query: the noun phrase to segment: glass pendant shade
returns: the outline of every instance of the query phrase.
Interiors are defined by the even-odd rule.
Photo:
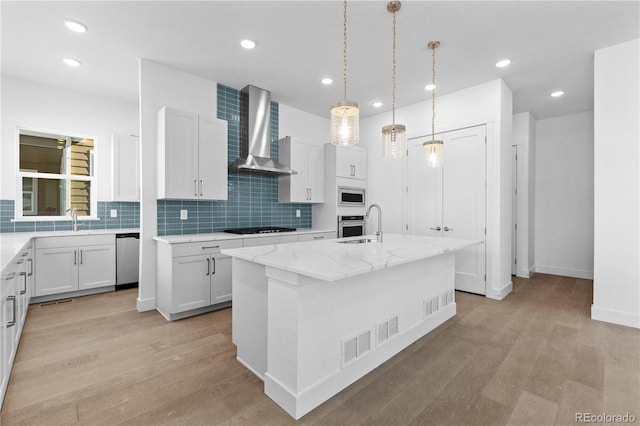
[[[439,140],[432,140],[423,143],[424,160],[428,167],[443,167],[443,141]]]
[[[387,125],[382,128],[382,146],[384,158],[401,158],[405,156],[406,150],[406,126],[399,124]]]
[[[340,101],[332,106],[330,112],[331,131],[330,140],[332,144],[341,146],[354,145],[359,143],[359,108],[357,103],[349,101]]]

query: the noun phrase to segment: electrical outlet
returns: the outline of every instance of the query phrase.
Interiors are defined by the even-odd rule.
[[[301,211],[300,209],[296,209],[296,217],[299,218],[301,217]]]
[[[188,210],[184,209],[180,210],[180,219],[183,220],[187,220],[188,218]]]
[[[116,218],[117,216],[117,209],[111,209],[110,212],[110,217],[112,218]]]

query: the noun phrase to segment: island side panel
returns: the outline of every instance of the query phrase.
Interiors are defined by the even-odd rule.
[[[262,380],[267,369],[267,279],[265,275],[265,266],[234,257],[232,261],[232,274],[233,278],[232,285],[233,302],[232,313],[232,341],[237,347],[237,359]]]
[[[269,279],[268,302],[268,364],[265,379],[265,392],[295,418],[299,418],[369,372],[436,327],[455,315],[454,286],[454,253],[446,254],[337,281],[330,282],[303,277],[293,273],[267,267],[266,272]],[[371,331],[371,350],[350,362],[345,362],[343,356],[343,341]],[[398,333],[380,344],[377,343],[378,325],[397,317],[398,321]],[[425,317],[424,302],[434,298],[438,299],[438,310],[431,315]],[[440,299],[446,293],[451,294],[446,307]]]

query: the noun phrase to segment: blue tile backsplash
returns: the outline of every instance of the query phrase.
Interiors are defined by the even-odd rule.
[[[97,215],[100,220],[82,221],[78,221],[81,230],[96,229],[139,228],[140,208],[138,202],[99,202],[97,204]],[[71,221],[12,222],[15,207],[14,200],[0,200],[0,232],[4,233],[9,232],[63,231],[72,229],[72,225]],[[117,209],[117,218],[111,218],[110,214],[111,209]]]
[[[169,235],[219,232],[229,228],[264,226],[282,226],[298,228],[310,228],[312,223],[312,209],[310,204],[278,204],[278,177],[252,174],[230,173],[228,177],[228,200],[222,201],[157,200],[158,235]],[[217,117],[228,121],[228,164],[240,157],[240,90],[218,84],[217,101]],[[271,157],[278,160],[278,104],[271,101]],[[180,210],[188,210],[188,220],[180,220]],[[296,217],[296,210],[300,210],[300,217]]]

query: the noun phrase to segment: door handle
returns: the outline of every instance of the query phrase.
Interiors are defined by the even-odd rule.
[[[19,294],[22,295],[26,294],[27,290],[27,273],[25,272],[21,272],[20,275],[23,276],[24,279],[23,280],[24,290],[21,290]]]
[[[216,257],[212,258],[213,268],[212,275],[216,273],[216,260],[215,258]]]
[[[453,231],[453,228],[450,228],[446,226],[444,227],[444,231]]]
[[[197,179],[194,179],[194,196],[198,196],[198,186]]]
[[[74,265],[78,264],[77,263],[77,250],[74,250]]]
[[[16,296],[14,295],[10,296],[8,296],[7,299],[12,299],[13,309],[13,319],[5,326],[8,328],[14,326],[16,323]]]
[[[28,261],[30,263],[30,267],[29,271],[28,276],[32,276],[33,274],[33,259],[31,258],[29,258]]]
[[[210,260],[209,258],[205,259],[207,260],[207,272],[206,274],[207,276],[210,275]]]
[[[436,228],[432,227],[429,229],[437,231],[441,231],[443,229],[439,226],[435,227]]]
[[[309,188],[309,200],[312,200],[312,188]]]
[[[200,180],[200,196],[203,196],[203,180]]]

